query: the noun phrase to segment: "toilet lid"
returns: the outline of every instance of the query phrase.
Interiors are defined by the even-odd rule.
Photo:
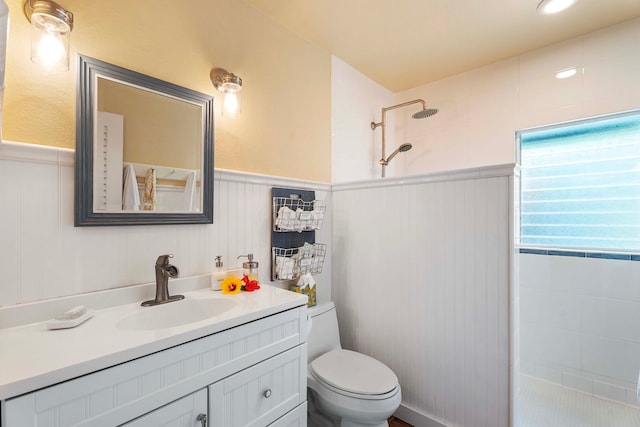
[[[370,395],[387,393],[398,385],[398,379],[392,370],[382,363],[375,359],[363,354],[347,350],[337,349],[326,353],[313,360],[310,365],[313,374],[320,380],[338,389],[353,393]]]

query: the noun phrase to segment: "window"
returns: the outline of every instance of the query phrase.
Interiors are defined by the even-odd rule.
[[[521,173],[521,246],[552,248],[569,248],[611,251],[640,251],[640,112],[634,112],[566,124],[519,132]]]

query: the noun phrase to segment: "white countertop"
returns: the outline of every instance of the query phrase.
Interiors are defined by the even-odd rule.
[[[295,307],[305,305],[307,301],[307,296],[263,284],[259,291],[227,295],[208,289],[183,293],[186,299],[228,298],[235,301],[235,306],[226,312],[205,320],[170,328],[150,330],[122,330],[116,327],[117,321],[142,310],[153,310],[154,307],[141,307],[139,302],[98,310],[91,319],[73,329],[48,330],[44,322],[9,328],[0,330],[0,400],[6,399],[67,380],[180,344]],[[170,304],[180,304],[179,300]]]

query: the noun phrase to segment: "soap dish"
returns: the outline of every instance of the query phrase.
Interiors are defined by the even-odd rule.
[[[78,306],[46,322],[47,328],[51,330],[73,328],[83,323],[92,317],[94,313],[93,310],[88,310],[83,306]]]

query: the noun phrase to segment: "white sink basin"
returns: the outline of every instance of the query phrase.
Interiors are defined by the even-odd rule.
[[[147,330],[162,329],[180,326],[204,320],[221,314],[233,308],[236,304],[233,300],[218,298],[209,298],[205,299],[187,299],[150,307],[143,307],[137,312],[122,319],[116,323],[116,327],[123,330]]]

